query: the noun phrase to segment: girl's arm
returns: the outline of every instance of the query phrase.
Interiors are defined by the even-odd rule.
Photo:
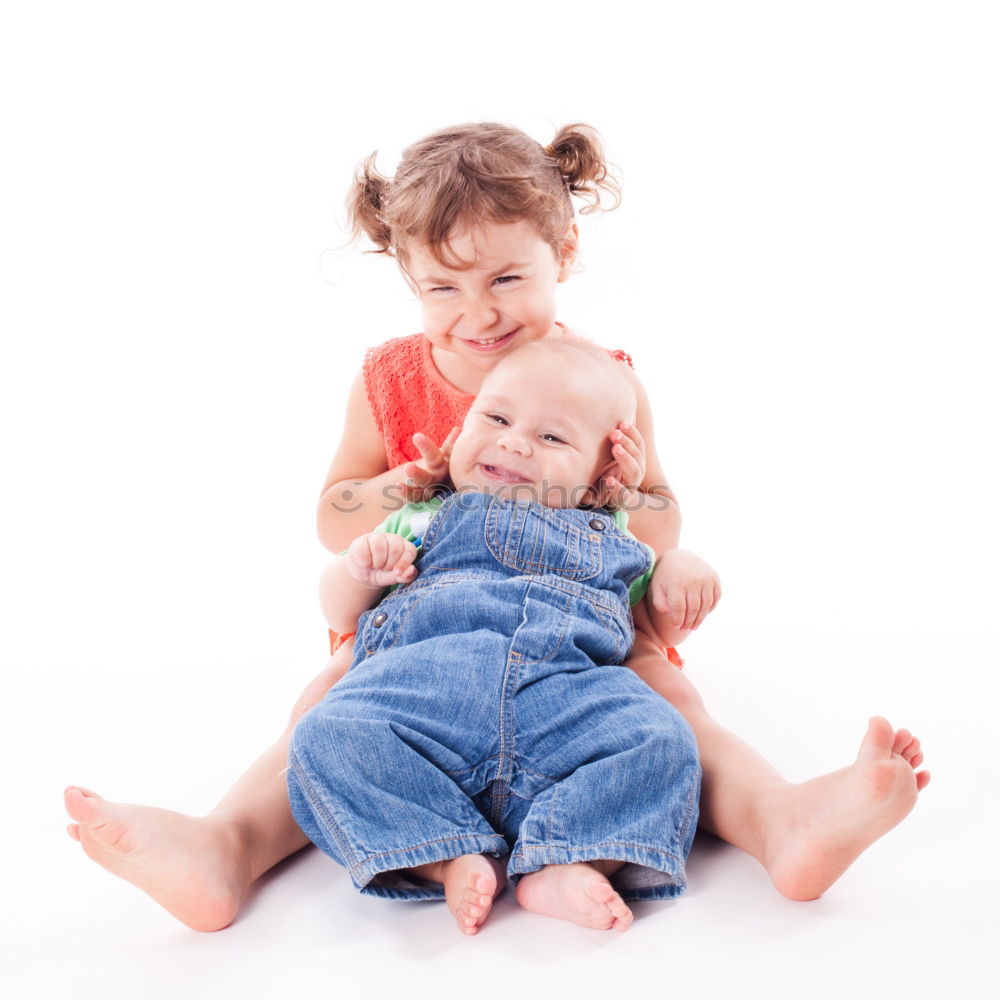
[[[630,530],[658,554],[677,547],[680,538],[681,516],[677,500],[668,484],[656,452],[652,412],[646,392],[641,382],[632,370],[626,371],[636,392],[637,404],[635,424],[645,444],[646,471],[638,492],[634,492],[627,507]]]
[[[358,372],[349,393],[342,439],[329,469],[318,504],[317,525],[320,542],[331,552],[342,552],[353,539],[379,525],[391,511],[402,505],[402,497],[394,505],[388,497],[399,476],[387,468],[384,444],[373,417],[366,397],[363,374]]]
[[[445,481],[447,475],[447,455],[456,431],[439,447],[423,435],[415,435],[415,443],[422,456],[420,465],[407,463],[388,470],[384,443],[376,425],[367,398],[363,374],[359,371],[349,392],[344,433],[325,480],[317,510],[317,527],[321,543],[332,552],[342,552],[354,538],[372,529],[411,498],[399,484],[408,479],[417,479],[420,487]]]
[[[656,453],[652,414],[647,394],[635,374],[630,370],[637,398],[636,426],[645,446],[645,473],[639,491],[631,493],[628,505],[629,529],[654,550],[658,557],[654,575],[644,599],[634,610],[636,627],[651,631],[665,645],[675,646],[684,640],[716,606],[722,593],[718,576],[712,567],[695,554],[678,548],[681,522],[679,507],[666,479]]]

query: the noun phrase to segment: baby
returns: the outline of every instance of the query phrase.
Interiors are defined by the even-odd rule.
[[[610,433],[634,418],[635,396],[620,364],[587,343],[547,340],[522,347],[489,373],[450,452],[452,495],[396,511],[377,531],[362,536],[323,574],[322,601],[331,629],[358,632],[350,672],[299,724],[292,738],[287,782],[293,815],[310,840],[347,868],[360,891],[397,899],[445,899],[463,933],[476,934],[508,874],[525,908],[594,928],[626,930],[633,917],[625,901],[674,897],[686,887],[684,868],[696,825],[700,771],[693,734],[680,714],[623,665],[634,637],[630,606],[640,602],[663,643],[676,639],[651,550],[627,534],[625,513],[581,508],[611,460]],[[392,583],[399,586],[358,621]]]

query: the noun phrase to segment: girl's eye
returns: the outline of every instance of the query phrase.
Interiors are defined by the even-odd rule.
[[[452,286],[438,286],[431,289],[432,292],[449,292],[454,290]]]
[[[516,275],[505,275],[495,279],[496,283],[501,284],[508,284],[520,280],[520,276]]]

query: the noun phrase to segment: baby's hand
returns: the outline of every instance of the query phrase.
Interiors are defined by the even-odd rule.
[[[452,447],[458,435],[460,428],[454,427],[439,447],[426,434],[416,433],[411,440],[420,453],[420,461],[407,463],[403,469],[406,480],[398,485],[407,502],[417,502],[428,498],[433,492],[434,488],[445,483],[448,478],[449,464]]]
[[[682,630],[697,629],[705,618],[716,606],[721,596],[721,586],[718,576],[712,567],[692,552],[673,548],[661,555],[657,562],[649,589],[649,593],[656,610],[667,615],[675,628]]]
[[[348,550],[346,565],[348,574],[356,581],[370,587],[383,587],[410,582],[417,574],[417,569],[413,564],[418,553],[413,543],[395,534],[383,532],[372,532],[356,538]]]
[[[626,502],[640,486],[645,476],[646,468],[645,440],[634,425],[623,422],[611,433],[612,459],[602,471],[596,485],[591,488],[586,502],[592,506],[603,507],[627,506]]]

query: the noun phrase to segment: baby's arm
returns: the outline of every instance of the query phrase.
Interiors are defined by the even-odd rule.
[[[718,602],[721,592],[718,576],[706,562],[692,552],[680,549],[672,549],[663,554],[657,561],[652,578],[642,601],[634,608],[636,626],[648,631],[665,645],[675,646],[685,639],[692,629],[696,629]]]
[[[346,553],[331,561],[320,579],[320,600],[323,613],[330,628],[339,633],[349,633],[355,630],[359,616],[376,603],[385,587],[410,582],[418,574],[414,563],[417,553],[413,543],[398,535],[385,532],[369,532],[355,539]]]
[[[408,491],[399,484],[409,479],[414,480],[422,487],[447,480],[449,443],[454,434],[439,447],[423,435],[416,435],[422,459],[421,463],[407,463],[388,470],[384,443],[369,406],[363,375],[360,371],[351,387],[348,399],[344,434],[330,467],[318,505],[317,518],[318,534],[323,545],[332,552],[341,552],[359,535],[372,529],[411,498]]]

